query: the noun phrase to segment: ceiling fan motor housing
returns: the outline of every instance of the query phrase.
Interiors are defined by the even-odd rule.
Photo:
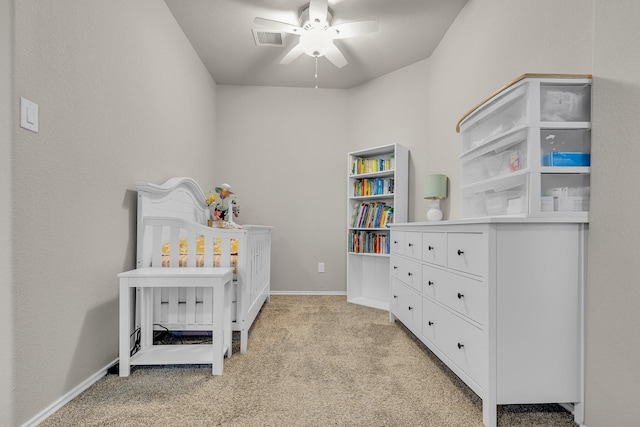
[[[300,35],[300,43],[302,46],[305,53],[310,56],[317,57],[325,55],[333,44],[332,38],[330,36],[327,32],[321,29],[313,28]]]

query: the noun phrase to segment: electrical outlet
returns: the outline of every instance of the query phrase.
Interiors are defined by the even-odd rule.
[[[323,262],[319,262],[318,265],[318,272],[320,273],[324,273],[325,271],[325,264]]]

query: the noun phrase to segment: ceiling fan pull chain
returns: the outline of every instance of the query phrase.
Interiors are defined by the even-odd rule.
[[[318,89],[318,56],[315,56],[315,89]]]

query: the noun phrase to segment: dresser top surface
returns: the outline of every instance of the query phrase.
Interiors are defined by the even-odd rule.
[[[462,225],[467,224],[471,225],[488,224],[536,224],[567,223],[588,224],[588,218],[566,217],[542,218],[520,217],[511,217],[506,216],[502,217],[488,217],[461,219],[441,221],[435,221],[413,222],[391,224],[391,228],[398,228],[422,226],[436,227],[441,226]]]

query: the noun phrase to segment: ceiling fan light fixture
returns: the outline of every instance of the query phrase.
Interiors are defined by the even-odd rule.
[[[300,13],[300,26],[258,17],[254,18],[254,23],[270,30],[299,35],[299,43],[293,46],[280,60],[280,64],[289,64],[304,53],[309,56],[315,58],[317,67],[317,58],[324,57],[339,69],[347,65],[347,60],[339,48],[334,42],[334,40],[353,37],[377,31],[378,27],[377,21],[357,21],[332,25],[333,13],[328,5],[328,0],[308,0],[311,2]]]
[[[333,44],[332,38],[328,32],[322,29],[313,28],[301,33],[299,42],[304,52],[311,57],[317,57],[324,56]]]

